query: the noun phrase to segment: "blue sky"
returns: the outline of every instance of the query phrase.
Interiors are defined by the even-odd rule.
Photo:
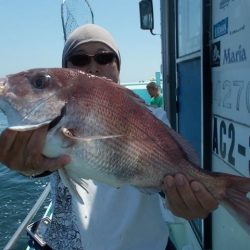
[[[61,67],[61,55],[64,43],[60,12],[61,0],[0,0],[0,77],[23,70],[31,68],[50,67]],[[122,58],[121,82],[128,82],[144,80],[150,80],[154,75],[156,71],[160,71],[161,59],[161,46],[160,35],[152,36],[149,31],[145,31],[140,29],[138,0],[89,0],[95,15],[95,23],[100,25],[109,30],[113,35],[120,49]],[[160,33],[159,0],[154,0],[155,28],[155,33]]]

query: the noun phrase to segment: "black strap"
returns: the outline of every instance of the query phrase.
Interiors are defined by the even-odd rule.
[[[165,194],[162,190],[160,193],[159,191],[159,195],[163,198],[165,198]]]
[[[54,172],[51,171],[46,171],[38,175],[34,176],[31,177],[34,178],[44,177],[49,175]]]

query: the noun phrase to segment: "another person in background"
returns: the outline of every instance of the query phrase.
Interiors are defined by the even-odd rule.
[[[83,249],[136,250],[140,249],[147,250],[164,250],[167,245],[169,233],[167,224],[163,219],[158,193],[150,195],[145,194],[133,187],[124,187],[117,189],[105,184],[92,180],[86,180],[88,192],[77,186],[78,193],[82,197],[84,204],[79,203],[78,199],[70,194],[68,188],[64,186],[57,171],[51,174],[51,181],[53,212],[52,222],[45,236],[48,245],[53,249]],[[111,35],[104,29],[96,25],[90,24],[79,27],[72,33],[66,43],[63,51],[62,66],[69,68],[77,68],[94,75],[107,77],[118,83],[121,61],[119,51]],[[5,130],[0,138],[0,161],[14,170],[24,172],[28,169],[33,169],[39,177],[45,171],[52,171],[65,165],[70,161],[69,157],[63,156],[54,159],[50,159],[41,154],[47,131],[47,126],[34,131],[20,132]],[[164,180],[163,190],[168,198],[169,207],[176,215],[189,219],[206,217],[208,213],[217,207],[218,203],[205,189],[201,184],[195,181],[191,183],[182,175],[178,174],[174,176],[167,176]]]
[[[156,83],[155,82],[151,82],[147,84],[147,90],[150,96],[151,96],[150,105],[156,107],[163,107],[163,96],[162,96],[158,87]]]

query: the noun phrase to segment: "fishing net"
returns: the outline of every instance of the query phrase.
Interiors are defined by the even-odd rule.
[[[63,0],[61,6],[61,14],[64,37],[65,42],[67,38],[70,33],[75,29],[81,25],[88,23],[94,23],[94,17],[92,9],[89,3],[89,1],[85,0]]]

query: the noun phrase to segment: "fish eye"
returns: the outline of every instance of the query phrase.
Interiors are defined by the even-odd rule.
[[[32,80],[32,85],[37,89],[43,89],[47,87],[47,85],[48,87],[51,81],[51,76],[49,75],[40,75],[36,77]]]

